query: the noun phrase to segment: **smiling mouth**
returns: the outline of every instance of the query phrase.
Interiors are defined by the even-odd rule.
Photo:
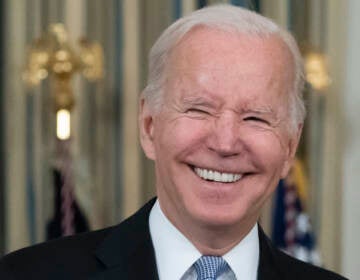
[[[193,168],[193,169],[196,175],[197,175],[201,178],[208,181],[212,181],[224,183],[233,183],[239,181],[243,176],[243,174],[233,173],[226,173],[213,170],[204,169],[196,167]]]

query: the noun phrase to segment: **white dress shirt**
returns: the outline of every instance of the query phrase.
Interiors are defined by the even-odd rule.
[[[151,211],[149,219],[150,233],[154,247],[157,267],[160,280],[197,280],[197,275],[193,265],[202,255],[195,247],[167,218],[162,211],[157,200]],[[259,258],[259,247],[258,230],[257,223],[251,230],[236,246],[223,256],[224,259],[232,269],[221,275],[218,280],[256,280]]]

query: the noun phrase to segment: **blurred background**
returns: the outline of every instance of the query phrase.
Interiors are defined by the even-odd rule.
[[[305,96],[308,114],[296,164],[290,178],[280,183],[279,190],[265,208],[261,221],[262,226],[279,246],[301,258],[339,272],[352,279],[360,277],[360,267],[358,262],[360,227],[360,87],[359,80],[360,50],[360,2],[356,0],[232,0],[215,1],[183,0],[0,0],[1,19],[0,42],[1,67],[0,118],[0,256],[16,249],[60,236],[116,224],[134,212],[146,201],[155,195],[152,163],[145,158],[138,144],[137,125],[137,98],[145,84],[147,72],[147,54],[154,41],[167,26],[179,17],[203,6],[219,3],[229,3],[254,10],[269,17],[292,32],[298,41],[304,56],[307,82]]]

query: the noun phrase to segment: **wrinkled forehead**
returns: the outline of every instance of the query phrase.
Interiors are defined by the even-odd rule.
[[[177,42],[169,54],[168,60],[165,73],[172,69],[177,69],[186,68],[190,65],[193,66],[197,64],[203,66],[214,66],[219,65],[219,69],[222,64],[227,64],[229,71],[234,63],[242,63],[243,61],[253,59],[256,64],[256,58],[261,58],[265,62],[270,62],[269,67],[273,68],[278,67],[282,67],[284,72],[294,74],[294,60],[291,51],[284,41],[276,34],[272,34],[256,35],[243,33],[233,30],[225,30],[203,26],[199,26],[192,29]]]
[[[268,35],[264,37],[201,27],[192,30],[172,49],[166,67],[165,74],[170,81],[186,75],[191,78],[202,80],[209,79],[220,79],[225,85],[235,80],[245,83],[248,76],[255,77],[260,81],[266,83],[270,82],[270,80],[279,79],[289,92],[293,83],[295,74],[294,71],[295,68],[291,53],[286,44],[276,35]]]

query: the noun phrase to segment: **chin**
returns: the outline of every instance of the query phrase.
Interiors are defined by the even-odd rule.
[[[198,221],[205,226],[216,227],[229,227],[242,224],[242,223],[246,224],[248,223],[247,218],[246,211],[243,209],[237,209],[234,207],[229,206],[223,207],[216,206],[214,207],[207,207],[198,212],[196,216]]]

